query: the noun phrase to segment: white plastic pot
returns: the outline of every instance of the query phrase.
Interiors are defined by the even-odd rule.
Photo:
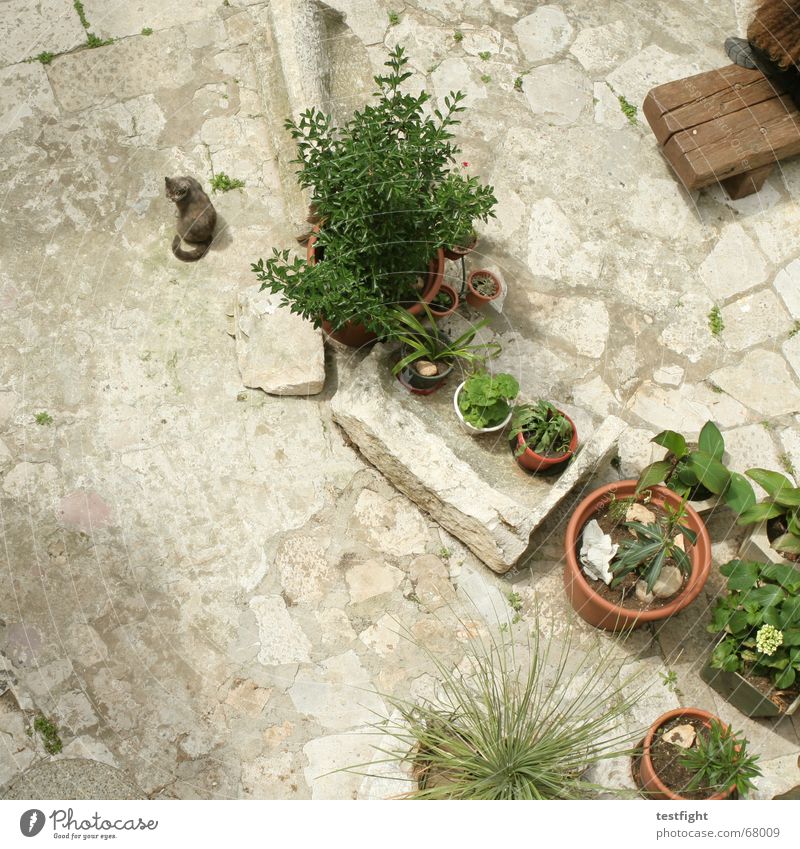
[[[458,403],[459,396],[465,382],[461,382],[454,393],[453,402],[454,410],[463,429],[471,435],[476,436],[500,432],[510,423],[512,416],[512,411],[510,408],[508,415],[503,422],[495,426],[487,428],[477,428],[469,424],[464,418],[460,410]]]

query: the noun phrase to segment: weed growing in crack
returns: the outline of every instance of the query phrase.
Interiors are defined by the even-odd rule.
[[[638,122],[638,110],[636,106],[632,104],[622,95],[617,96],[621,110],[631,125],[636,125]]]
[[[715,339],[720,337],[725,326],[724,323],[719,306],[715,304],[708,314],[708,320],[710,332]]]
[[[40,714],[35,717],[33,726],[35,731],[40,735],[45,749],[49,754],[54,755],[59,753],[63,750],[63,745],[55,725],[43,715]]]
[[[223,172],[220,172],[213,176],[210,184],[212,189],[215,193],[220,192],[224,193],[236,189],[245,187],[245,181],[230,177]]]

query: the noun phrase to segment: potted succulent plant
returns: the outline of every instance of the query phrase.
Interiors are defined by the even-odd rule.
[[[511,402],[519,393],[519,384],[511,374],[499,373],[494,375],[482,370],[473,374],[457,387],[453,401],[455,412],[463,428],[472,435],[477,435],[500,432],[510,421],[512,414]]]
[[[433,317],[437,320],[450,316],[456,311],[460,303],[459,294],[456,289],[448,284],[442,283],[437,294],[430,302],[429,307]]]
[[[759,468],[748,469],[746,473],[768,493],[768,498],[744,511],[737,520],[740,525],[755,525],[753,531],[740,550],[740,556],[757,559],[765,558],[777,563],[800,560],[800,490],[785,476],[777,472]]]
[[[426,306],[425,310],[429,323],[423,323],[414,315],[405,311],[397,310],[389,322],[390,329],[389,338],[401,343],[400,359],[391,370],[409,390],[418,394],[427,394],[438,388],[451,372],[457,360],[469,363],[483,362],[487,358],[495,356],[502,350],[498,343],[474,343],[475,336],[488,322],[483,321],[471,326],[455,340],[451,339],[433,323],[432,311]]]
[[[467,293],[466,297],[468,304],[476,308],[480,308],[489,302],[498,298],[502,292],[502,285],[500,279],[491,271],[484,269],[478,269],[471,272],[467,279]]]
[[[547,470],[564,463],[572,456],[577,447],[577,430],[571,418],[547,401],[540,399],[534,404],[526,404],[516,405],[512,412],[510,437],[516,446],[514,452],[517,462],[523,467],[534,472]]]
[[[708,532],[701,518],[679,495],[664,487],[638,490],[636,480],[623,480],[600,487],[583,500],[570,518],[565,535],[566,561],[564,576],[565,589],[572,605],[580,616],[593,625],[608,630],[624,630],[667,618],[690,604],[700,592],[707,579],[711,563],[711,547]]]
[[[707,711],[697,708],[680,708],[664,714],[655,721],[648,731],[638,763],[639,785],[652,798],[676,800],[719,800],[729,798],[735,794],[744,798],[754,786],[754,779],[761,774],[757,755],[748,754],[746,739]]]
[[[465,94],[457,91],[444,98],[444,110],[426,108],[430,97],[425,91],[416,96],[405,93],[403,84],[411,76],[402,46],[390,51],[386,75],[374,77],[378,90],[373,101],[338,128],[322,111],[309,109],[296,121],[288,119],[285,125],[296,142],[299,186],[310,191],[311,204],[319,223],[316,235],[308,240],[308,257],[290,259],[289,252],[275,249],[271,258],[252,264],[263,288],[283,295],[283,303],[318,326],[325,324],[334,333],[345,331],[347,342],[384,333],[393,307],[414,305],[434,297],[440,285],[444,266],[443,247],[451,245],[479,219],[487,221],[496,203],[492,188],[462,174],[456,166],[459,149],[452,141]],[[428,269],[428,277],[420,290],[418,280]]]
[[[720,571],[727,579],[727,593],[716,602],[708,630],[720,636],[705,667],[700,676],[747,716],[776,716],[793,714],[800,705],[800,570],[788,564],[765,563],[735,559],[720,567]]]
[[[691,445],[684,436],[674,431],[664,430],[650,441],[667,449],[666,457],[643,468],[639,478],[639,488],[643,489],[661,483],[691,501],[698,512],[713,509],[721,498],[734,512],[741,513],[756,504],[752,486],[744,476],[726,468],[723,461],[725,448],[724,437],[712,421],[708,421],[701,430],[696,446]]]

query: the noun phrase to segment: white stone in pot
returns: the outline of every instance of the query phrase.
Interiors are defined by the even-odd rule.
[[[590,578],[603,581],[606,585],[610,584],[613,576],[608,566],[618,550],[618,545],[613,543],[610,535],[604,533],[597,521],[593,519],[584,528],[582,535],[582,543],[580,553],[580,558],[585,574]]]

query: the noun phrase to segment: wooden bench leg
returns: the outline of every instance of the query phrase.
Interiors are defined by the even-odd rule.
[[[766,179],[774,167],[774,163],[772,163],[761,167],[726,179],[722,181],[722,185],[726,191],[730,199],[735,200],[743,198],[759,191],[763,186]]]

